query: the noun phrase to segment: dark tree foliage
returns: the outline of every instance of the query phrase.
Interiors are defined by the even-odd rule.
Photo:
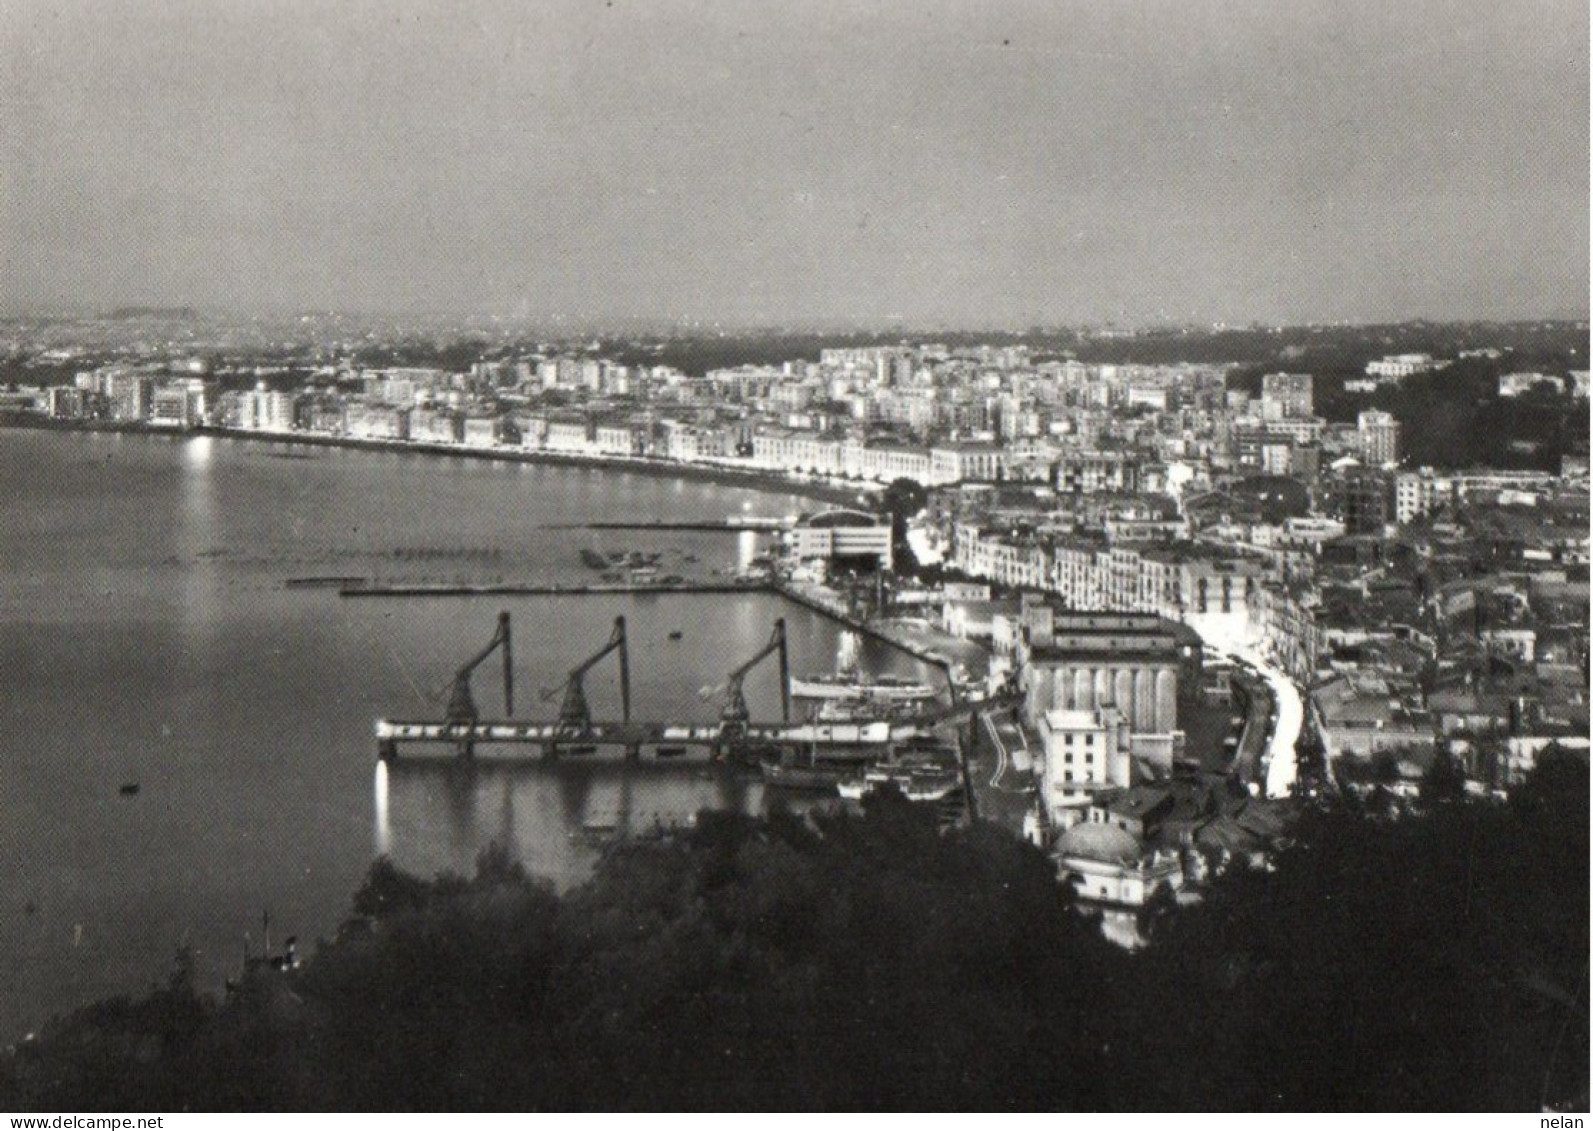
[[[1549,754],[1539,775],[1505,807],[1445,803],[1423,818],[1384,823],[1346,813],[1310,815],[1271,873],[1229,873],[1194,910],[1161,897],[1144,914],[1152,943],[1138,955],[1115,949],[1067,905],[1049,860],[990,825],[943,833],[923,810],[891,795],[870,803],[864,818],[705,815],[692,833],[616,845],[590,882],[559,899],[500,852],[484,856],[474,877],[418,882],[379,862],[357,899],[365,914],[298,971],[252,976],[222,1005],[197,997],[183,979],[137,1003],[107,1002],[56,1023],[0,1063],[0,1104],[13,1109],[339,1108],[810,1109],[1508,1109],[1587,1101],[1587,765]]]

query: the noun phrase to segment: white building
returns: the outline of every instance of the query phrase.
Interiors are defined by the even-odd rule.
[[[1147,853],[1137,837],[1111,824],[1084,821],[1063,832],[1053,850],[1063,880],[1071,885],[1080,898],[1093,902],[1140,907],[1161,889],[1177,890],[1183,883],[1182,865],[1173,853]]]
[[[1359,414],[1357,424],[1357,440],[1362,460],[1369,467],[1377,468],[1398,462],[1400,424],[1391,414],[1380,410],[1366,410]]]
[[[1456,485],[1453,477],[1436,475],[1431,468],[1424,468],[1419,471],[1404,471],[1396,474],[1394,488],[1396,521],[1402,524],[1407,523],[1422,515],[1431,513],[1440,506],[1453,501],[1456,495]]]
[[[1519,396],[1540,385],[1551,386],[1556,393],[1564,394],[1565,382],[1563,378],[1554,375],[1535,372],[1519,372],[1501,375],[1498,380],[1498,392],[1500,397],[1513,398]]]
[[[891,569],[893,562],[891,525],[887,519],[858,511],[836,509],[805,518],[790,529],[785,536],[788,555],[797,562],[867,557],[875,558],[883,569]]]
[[[1391,355],[1367,364],[1365,370],[1368,375],[1381,378],[1398,379],[1436,368],[1436,364],[1431,355],[1423,353],[1411,353],[1409,354]]]
[[[1042,713],[1037,724],[1043,747],[1043,766],[1040,781],[1040,795],[1052,827],[1067,828],[1082,819],[1096,791],[1131,785],[1131,764],[1126,741],[1126,728],[1121,714],[1114,708],[1052,709]]]

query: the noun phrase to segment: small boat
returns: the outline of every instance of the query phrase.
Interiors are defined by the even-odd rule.
[[[916,802],[936,802],[949,797],[962,786],[957,774],[941,770],[906,769],[899,767],[877,767],[866,771],[862,781],[849,783],[849,790],[841,795],[855,799],[883,786],[893,786],[908,800]]]
[[[588,755],[596,753],[597,749],[596,744],[573,744],[575,745],[561,746],[558,748],[560,753],[572,755]]]
[[[124,797],[131,797],[139,794],[141,787],[138,782],[125,782],[119,788],[119,794]]]
[[[668,633],[668,639],[672,641],[680,641],[683,637],[683,631],[678,629]]]

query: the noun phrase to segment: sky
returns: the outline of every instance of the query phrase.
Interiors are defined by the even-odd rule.
[[[594,323],[627,318],[750,325],[917,324],[971,328],[1090,323],[1269,323],[1587,316],[1589,280],[1589,36],[1587,4],[1573,0],[1107,0],[830,2],[406,0],[136,0],[0,0],[0,307],[11,310],[151,304],[270,310],[467,313]]]

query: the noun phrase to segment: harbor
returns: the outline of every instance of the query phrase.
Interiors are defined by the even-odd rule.
[[[856,668],[856,637],[844,636],[836,674],[800,681],[792,678],[784,619],[778,619],[766,644],[702,696],[723,704],[716,724],[634,719],[631,714],[631,657],[626,618],[616,617],[608,641],[569,671],[557,716],[539,720],[514,719],[515,687],[512,616],[504,610],[487,645],[456,669],[446,712],[441,718],[379,719],[373,724],[379,759],[385,764],[420,757],[473,765],[479,760],[500,765],[533,762],[552,766],[598,762],[646,763],[756,774],[771,788],[823,794],[856,802],[879,789],[894,789],[910,801],[935,803],[947,820],[969,813],[962,732],[974,708],[950,683],[944,701],[929,686],[896,679],[874,682]],[[779,721],[754,721],[742,684],[749,674],[765,663],[778,673]],[[595,719],[586,694],[586,677],[612,656],[620,694],[621,719]],[[491,660],[501,665],[502,717],[484,718],[476,706],[471,677]],[[807,719],[793,720],[793,699],[808,703]],[[844,685],[847,695],[831,694]]]

